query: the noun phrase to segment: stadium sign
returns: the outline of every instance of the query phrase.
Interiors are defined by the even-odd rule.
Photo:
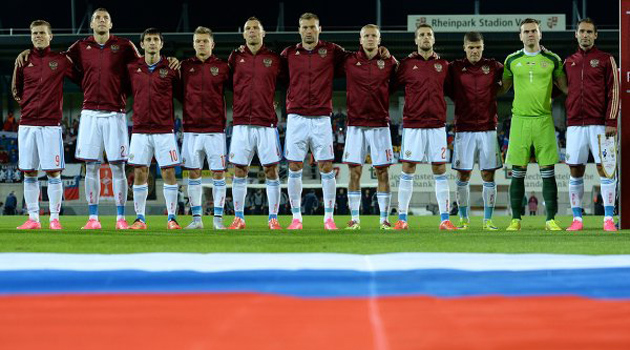
[[[540,21],[542,31],[566,31],[566,18],[564,14],[512,14],[490,15],[474,15],[408,15],[408,31],[413,32],[421,24],[428,24],[432,26],[436,32],[466,32],[470,31],[491,32],[518,32],[520,23],[524,18],[533,18]]]

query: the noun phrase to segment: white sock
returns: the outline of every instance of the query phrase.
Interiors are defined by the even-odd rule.
[[[277,219],[279,208],[279,203],[281,191],[279,178],[274,179],[266,179],[266,191],[268,202],[269,220],[273,219]]]
[[[482,194],[484,205],[484,220],[488,220],[492,219],[494,209],[496,200],[496,182],[489,182],[483,181],[483,187]]]
[[[23,183],[24,191],[24,197],[29,215],[29,219],[34,221],[39,222],[39,203],[40,191],[39,182],[37,176],[33,177],[30,177],[25,174]]]
[[[85,190],[86,200],[90,208],[90,212],[89,219],[98,220],[98,207],[100,196],[101,179],[100,178],[100,170],[101,162],[90,162],[86,163],[85,186]]]
[[[335,202],[336,198],[336,182],[335,175],[333,171],[326,173],[320,172],[323,193],[324,207],[325,212],[324,221],[333,218]]]
[[[49,200],[50,220],[58,220],[61,207],[63,192],[63,186],[60,174],[55,177],[48,175],[48,188],[47,192]]]
[[[456,183],[457,184],[456,193],[457,202],[459,206],[459,212],[461,218],[468,218],[468,212],[470,192],[470,187],[468,181],[463,181],[457,180]]]
[[[177,211],[177,206],[178,188],[179,188],[178,184],[169,185],[164,183],[163,188],[163,192],[166,204],[167,211],[169,219],[174,219]]]
[[[361,200],[361,192],[359,191],[354,191],[350,192],[349,190],[348,195],[348,200],[350,211],[352,216],[352,220],[359,222],[359,211]]]
[[[234,208],[236,217],[244,218],[244,210],[245,202],[247,191],[247,178],[245,177],[242,178],[234,176],[233,180],[232,195],[233,193]]]
[[[377,198],[379,207],[380,215],[380,222],[381,224],[387,221],[390,210],[391,198],[391,193],[389,192],[377,192]]]
[[[144,184],[142,185],[133,185],[133,194],[134,208],[138,218],[145,220],[146,202],[148,194],[148,184]]]
[[[578,178],[571,176],[569,183],[569,191],[570,203],[573,213],[574,219],[582,220],[582,211],[584,191],[584,181],[582,176]]]
[[[440,175],[434,175],[436,199],[437,199],[441,217],[442,221],[448,220],[450,201],[450,194],[448,182],[447,177],[444,173]]]
[[[225,178],[217,180],[213,178],[213,193],[214,221],[217,224],[222,224],[222,220],[227,188]]]
[[[187,189],[191,211],[192,216],[194,221],[198,221],[201,220],[202,210],[202,177],[195,179],[188,178],[187,185]]]
[[[612,219],[614,212],[614,206],[616,193],[616,179],[611,179],[604,177],[600,177],[601,189],[601,195],[602,195],[605,212],[605,219]]]
[[[125,206],[127,201],[128,191],[128,185],[125,170],[125,163],[117,163],[115,164],[111,164],[109,165],[112,172],[113,189],[115,198],[115,204],[117,208],[117,220],[124,219],[125,217]]]
[[[401,171],[399,183],[398,198],[398,206],[399,220],[407,221],[407,215],[410,202],[412,197],[413,191],[413,184],[414,174],[408,174]]]
[[[288,187],[288,195],[292,210],[293,218],[302,221],[301,207],[302,185],[302,170],[296,171],[289,170]]]

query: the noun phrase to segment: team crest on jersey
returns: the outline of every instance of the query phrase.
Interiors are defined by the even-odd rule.
[[[590,62],[590,64],[593,68],[598,67],[599,63],[599,60],[597,59],[592,59]]]
[[[263,58],[263,63],[265,67],[271,67],[272,63],[273,65],[273,60],[269,58],[265,58],[264,60]]]
[[[58,62],[54,61],[50,61],[49,64],[49,68],[52,70],[56,70],[58,67]]]
[[[217,76],[219,73],[219,68],[214,66],[210,68],[210,71],[213,76]]]
[[[542,68],[548,68],[546,67],[550,64],[548,62],[544,61],[543,61],[540,63]]]
[[[485,65],[481,67],[484,74],[486,74],[486,75],[490,73],[490,67],[487,65]]]
[[[165,78],[168,74],[168,70],[166,68],[162,68],[159,70],[159,74],[160,78]]]
[[[327,55],[327,49],[325,48],[320,48],[318,51],[318,55],[319,53],[320,57],[325,58]]]
[[[111,47],[110,47],[112,52],[115,53],[117,53],[119,51],[120,47],[119,45],[111,45]]]
[[[435,63],[434,66],[435,70],[439,73],[443,70],[443,66],[441,64],[437,63]]]
[[[385,68],[385,62],[382,60],[378,60],[377,63],[378,68],[381,69],[381,70]]]

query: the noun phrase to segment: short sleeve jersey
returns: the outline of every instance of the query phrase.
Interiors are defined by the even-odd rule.
[[[506,57],[503,79],[512,79],[515,94],[512,109],[512,114],[516,116],[551,116],[551,97],[554,79],[565,75],[562,66],[562,61],[559,56],[547,50],[539,52],[533,55],[525,53],[524,50],[520,50]]]

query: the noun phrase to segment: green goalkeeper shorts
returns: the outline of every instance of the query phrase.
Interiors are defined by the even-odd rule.
[[[506,163],[511,165],[522,166],[526,166],[530,161],[531,147],[534,146],[536,162],[541,166],[553,165],[559,162],[557,143],[553,119],[551,116],[531,117],[523,117],[516,116],[512,117]]]

